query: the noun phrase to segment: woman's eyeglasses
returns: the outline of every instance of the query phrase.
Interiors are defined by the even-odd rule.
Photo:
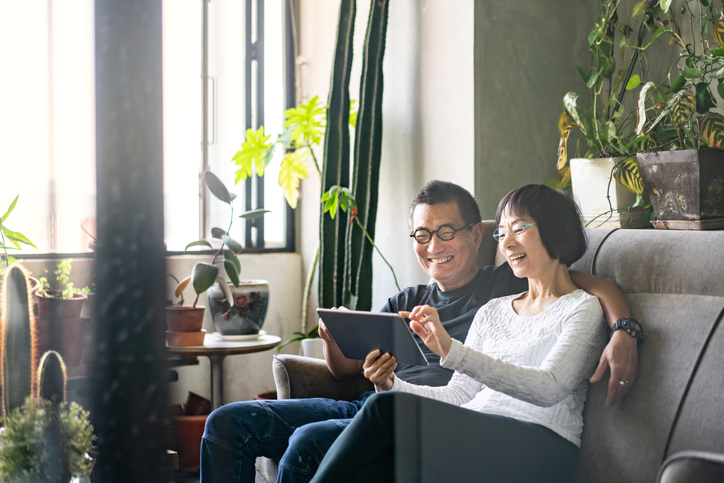
[[[528,227],[532,226],[538,223],[532,223],[513,228],[509,230],[501,232],[499,229],[496,229],[492,235],[493,238],[497,241],[501,241],[505,239],[509,234],[516,236],[522,235]]]

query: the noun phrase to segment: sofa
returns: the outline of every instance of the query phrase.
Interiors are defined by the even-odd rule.
[[[724,311],[724,231],[692,231],[587,229],[590,244],[586,253],[572,268],[612,279],[626,296],[634,316],[644,325],[645,341],[639,348],[639,371],[635,382],[625,398],[612,408],[604,408],[608,379],[590,387],[584,413],[584,426],[580,460],[573,480],[577,482],[641,482],[724,481],[724,329],[720,324]],[[427,412],[423,402],[416,408],[406,408],[398,425],[397,447],[415,448],[415,455],[396,454],[396,482],[481,481],[481,468],[476,466],[474,444],[467,444],[463,427],[459,443],[442,451],[434,438],[434,425],[439,416]],[[352,400],[372,386],[361,376],[342,382],[332,378],[324,361],[290,355],[277,355],[272,363],[279,398],[323,397]],[[489,236],[495,223],[488,221],[478,260],[480,266],[502,261],[495,242]],[[257,462],[257,482],[275,482],[276,462],[260,457]],[[456,469],[439,474],[436,465]],[[425,421],[424,435],[419,421]]]

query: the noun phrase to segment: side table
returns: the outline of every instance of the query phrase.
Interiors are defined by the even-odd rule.
[[[203,346],[177,347],[167,347],[168,353],[172,355],[190,357],[204,356],[209,358],[211,373],[211,404],[213,410],[223,405],[223,361],[226,356],[262,352],[273,348],[280,344],[281,337],[264,334],[257,339],[249,341],[233,341],[221,340],[214,332],[205,336]]]

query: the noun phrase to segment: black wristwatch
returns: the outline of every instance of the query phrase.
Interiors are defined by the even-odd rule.
[[[644,338],[643,333],[643,329],[641,325],[637,320],[632,318],[625,317],[617,320],[613,325],[610,332],[611,337],[615,331],[621,329],[625,330],[630,336],[637,339],[637,344],[640,345],[643,343]]]

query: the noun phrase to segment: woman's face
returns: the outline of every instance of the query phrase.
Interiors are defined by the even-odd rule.
[[[504,237],[499,241],[499,247],[512,269],[515,275],[520,278],[540,278],[550,267],[558,264],[558,260],[552,260],[541,240],[537,224],[525,227],[523,233],[515,235],[514,231],[519,229],[525,225],[529,225],[537,222],[527,215],[512,213],[506,210],[502,216],[498,227],[499,233],[505,233]]]

